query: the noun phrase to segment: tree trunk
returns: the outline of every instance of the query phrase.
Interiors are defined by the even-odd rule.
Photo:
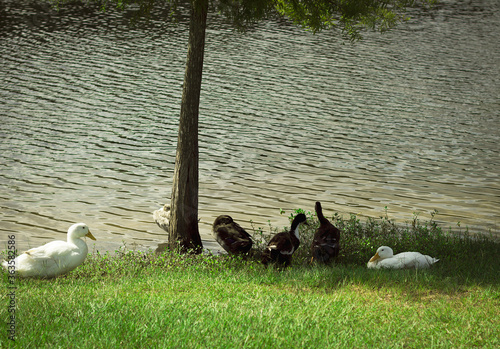
[[[198,118],[204,54],[206,24],[208,7],[208,0],[193,0],[192,4],[186,68],[184,80],[180,118],[175,168],[171,200],[171,211],[169,231],[169,243],[171,247],[178,248],[183,252],[191,251],[199,254],[203,248],[198,227],[198,190],[199,186],[198,163],[199,159],[198,140]]]

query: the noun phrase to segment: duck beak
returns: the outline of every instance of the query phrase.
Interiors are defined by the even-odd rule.
[[[380,258],[379,254],[378,256],[378,251],[369,261],[369,262],[373,262]]]
[[[84,236],[88,237],[93,240],[96,240],[96,238],[92,235],[90,231]]]

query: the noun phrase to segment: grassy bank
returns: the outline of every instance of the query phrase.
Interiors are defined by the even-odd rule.
[[[160,255],[127,252],[114,255],[91,255],[81,267],[67,275],[53,280],[17,280],[15,292],[16,341],[8,340],[9,299],[3,295],[0,317],[5,325],[0,332],[1,347],[40,348],[97,347],[236,348],[288,347],[292,348],[347,347],[450,347],[498,347],[500,343],[500,270],[498,259],[500,244],[489,239],[466,235],[459,237],[444,232],[431,222],[412,222],[401,228],[384,218],[361,223],[354,215],[345,220],[337,216],[331,219],[344,230],[343,252],[337,264],[330,267],[308,265],[307,241],[299,250],[292,266],[284,271],[266,268],[250,259],[206,255],[190,256],[167,252]],[[422,271],[409,270],[391,271],[366,269],[365,263],[382,241],[397,251],[414,249],[427,253],[442,259],[434,268]],[[305,240],[310,239],[314,223],[303,234]],[[6,291],[8,279],[3,274]]]

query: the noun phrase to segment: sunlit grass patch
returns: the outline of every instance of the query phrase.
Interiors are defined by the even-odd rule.
[[[121,250],[114,253],[89,255],[83,265],[66,275],[51,280],[21,279],[16,280],[16,342],[9,341],[5,330],[0,333],[2,347],[8,344],[15,347],[111,347],[132,348],[148,346],[159,347],[192,348],[333,347],[495,347],[499,345],[500,297],[499,243],[491,239],[467,235],[456,237],[428,222],[399,226],[384,218],[362,222],[355,215],[345,219],[337,215],[330,220],[342,230],[342,253],[332,266],[311,265],[307,239],[311,239],[317,225],[314,214],[308,213],[310,226],[300,230],[304,240],[289,268],[280,270],[263,266],[252,255],[236,257],[210,254],[192,255],[167,251],[160,254]],[[429,270],[367,270],[366,263],[380,244],[396,246],[397,250],[416,250],[441,258],[440,262]],[[7,305],[0,308],[0,318],[6,324],[9,317]],[[4,272],[3,279],[7,286],[7,276]]]

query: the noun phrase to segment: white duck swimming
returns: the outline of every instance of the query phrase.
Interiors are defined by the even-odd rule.
[[[88,252],[87,244],[81,238],[86,236],[93,240],[96,240],[85,223],[78,223],[71,226],[68,230],[67,242],[61,241],[54,241],[39,247],[31,249],[23,253],[13,260],[2,262],[3,267],[8,269],[8,266],[14,266],[17,274],[22,277],[33,277],[50,278],[64,274],[74,269],[84,262]]]
[[[426,255],[424,255],[418,252],[403,252],[393,256],[393,251],[390,247],[382,246],[377,249],[376,254],[368,261],[367,267],[371,269],[379,269],[384,268],[393,269],[416,268],[414,269],[423,268],[429,268],[433,264],[440,260]]]

